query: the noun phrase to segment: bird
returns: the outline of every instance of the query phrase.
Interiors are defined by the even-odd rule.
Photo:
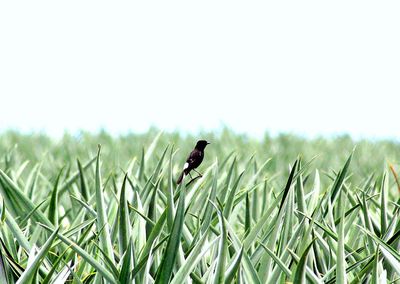
[[[182,172],[177,181],[177,184],[180,184],[185,176],[188,174],[190,175],[190,171],[193,170],[197,173],[198,173],[200,177],[202,176],[200,173],[195,170],[202,162],[204,157],[204,151],[206,146],[210,143],[205,140],[199,140],[196,144],[196,145],[193,151],[192,151],[187,159]]]

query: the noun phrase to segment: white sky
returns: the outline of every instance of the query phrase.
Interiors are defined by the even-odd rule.
[[[235,130],[257,136],[268,130],[273,133],[290,131],[307,135],[349,133],[356,137],[399,137],[400,92],[400,1],[394,1],[141,1],[0,1],[0,130],[15,128],[25,131],[43,130],[55,135],[80,129],[95,131],[102,127],[114,133],[145,130],[152,125],[168,130],[176,129],[193,132],[216,129],[224,124]]]

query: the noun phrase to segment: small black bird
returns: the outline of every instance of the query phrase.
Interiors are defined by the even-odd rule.
[[[204,151],[205,147],[209,144],[206,140],[199,140],[196,145],[194,149],[190,154],[184,166],[184,168],[182,172],[177,181],[177,185],[181,183],[183,178],[188,174],[190,174],[190,171],[193,170],[201,176],[202,176],[200,173],[195,170],[201,163],[203,161],[204,155]]]

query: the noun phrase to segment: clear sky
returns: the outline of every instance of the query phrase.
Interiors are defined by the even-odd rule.
[[[225,125],[237,131],[259,136],[267,130],[273,133],[289,131],[305,135],[325,135],[348,133],[355,137],[400,138],[399,124],[400,102],[400,1],[148,1],[0,1],[0,130],[15,128],[23,131],[42,130],[54,135],[81,129],[93,131],[104,128],[113,133],[145,130],[152,125],[161,129],[186,131],[213,130]]]

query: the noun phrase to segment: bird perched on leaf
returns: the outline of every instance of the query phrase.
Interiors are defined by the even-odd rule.
[[[182,172],[177,181],[177,184],[180,184],[185,176],[189,174],[190,176],[190,171],[193,170],[201,176],[202,176],[200,173],[195,170],[202,162],[204,157],[204,150],[206,146],[210,143],[205,140],[199,140],[196,145],[193,151],[192,151],[187,159]]]

